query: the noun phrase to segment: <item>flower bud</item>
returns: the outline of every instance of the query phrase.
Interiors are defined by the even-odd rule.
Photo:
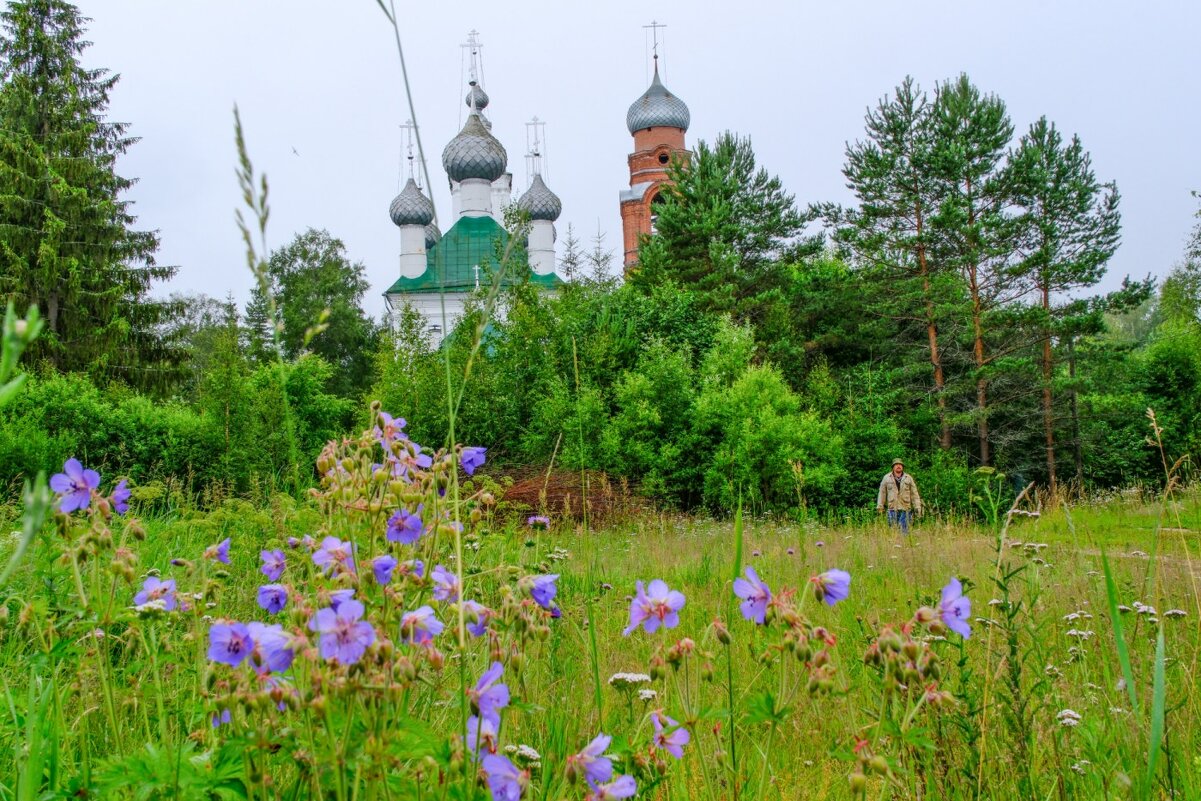
[[[867,784],[867,777],[861,772],[857,771],[849,775],[848,779],[851,791],[853,795],[860,795],[865,793]]]
[[[714,678],[714,667],[711,662],[706,661],[702,666],[701,671],[701,680],[708,682],[712,682]]]
[[[565,772],[565,777],[568,783],[573,785],[577,783],[579,778],[578,773],[578,769],[576,761],[573,757],[568,757]]]
[[[724,623],[719,619],[715,619],[711,627],[718,641],[724,645],[730,645],[731,641],[731,637],[728,629]]]
[[[920,645],[915,641],[911,639],[905,641],[902,647],[902,651],[909,660],[917,660],[920,650]]]
[[[895,653],[901,650],[902,643],[898,634],[890,629],[884,631],[877,640],[882,651]]]
[[[877,755],[871,757],[868,764],[872,772],[881,775],[887,775],[889,771],[889,767],[886,759],[882,756],[877,754]]]
[[[928,624],[937,618],[935,610],[928,606],[922,606],[914,612],[913,621],[919,624],[924,625]]]

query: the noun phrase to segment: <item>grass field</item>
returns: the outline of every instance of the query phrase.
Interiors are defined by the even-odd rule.
[[[1198,692],[1201,497],[1191,492],[1165,503],[1133,496],[1013,518],[1000,551],[993,528],[922,520],[907,540],[879,525],[830,527],[751,519],[720,521],[651,514],[592,529],[556,521],[547,533],[494,517],[487,502],[463,487],[464,534],[440,524],[410,547],[384,538],[391,503],[371,505],[376,489],[397,503],[421,493],[363,477],[324,490],[304,506],[282,498],[264,509],[230,500],[217,510],[107,519],[97,513],[57,518],[55,535],[40,541],[6,589],[0,656],[6,704],[0,722],[0,798],[517,798],[621,798],[623,784],[585,784],[575,755],[600,733],[610,734],[614,773],[634,777],[639,798],[958,798],[1201,798],[1201,714]],[[214,627],[227,620],[279,622],[295,659],[287,670],[263,671],[209,659]],[[354,587],[376,638],[358,660],[329,660],[308,625],[335,589]],[[636,583],[656,578],[686,595],[677,627],[623,636]],[[463,576],[464,595],[492,609],[485,635],[458,642],[459,606],[435,599],[430,573],[438,563]],[[939,590],[957,575],[971,601],[971,638],[911,622],[919,607],[939,608]],[[468,692],[493,661],[501,661],[511,697],[491,742]],[[357,572],[322,576],[306,547],[285,544],[307,535],[356,541]],[[262,549],[282,549],[289,606],[273,617],[256,604]],[[743,619],[731,581],[751,565],[773,593],[766,626]],[[179,606],[171,611],[132,610],[134,595],[152,573],[177,581]],[[427,645],[403,642],[402,614],[428,604],[446,627]],[[370,579],[369,556],[424,559],[425,579],[401,577],[402,566],[385,587]],[[849,598],[830,607],[813,597],[811,578],[833,567],[851,573]],[[529,577],[557,573],[556,618],[538,600]],[[672,743],[688,737],[680,759],[655,743],[656,720]],[[485,758],[493,746],[515,771],[508,783]],[[229,565],[202,555],[229,537]],[[654,676],[623,685],[619,673]],[[463,739],[484,742],[476,758]]]

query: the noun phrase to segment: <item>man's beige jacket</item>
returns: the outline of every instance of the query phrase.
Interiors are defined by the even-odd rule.
[[[877,508],[893,511],[912,511],[920,514],[922,508],[922,502],[914,480],[908,473],[903,473],[898,487],[898,483],[891,471],[885,475],[880,484],[878,493]]]

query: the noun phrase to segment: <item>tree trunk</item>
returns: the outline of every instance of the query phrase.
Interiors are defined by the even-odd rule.
[[[1043,380],[1043,410],[1046,456],[1049,493],[1054,497],[1057,487],[1055,465],[1055,451],[1052,376],[1053,369],[1051,335],[1049,316],[1050,312],[1049,299],[1049,285],[1044,282],[1041,288],[1043,310],[1048,316],[1043,338],[1042,368]]]
[[[976,389],[977,393],[978,435],[980,462],[981,466],[990,466],[989,433],[987,414],[987,381],[983,374],[985,359],[982,320],[982,310],[979,293],[978,276],[978,268],[974,263],[969,270],[969,284],[972,301],[974,344],[973,352],[977,373]]]
[[[945,378],[942,365],[938,341],[938,335],[934,304],[931,295],[931,284],[925,246],[920,240],[923,233],[924,221],[921,204],[915,204],[916,229],[918,240],[917,254],[926,306],[926,319],[931,363],[933,368],[936,398],[940,423],[940,433],[939,442],[942,449],[948,451],[951,447],[951,432],[946,410]]]
[[[976,259],[976,254],[971,254],[968,268],[969,286],[972,309],[974,343],[973,350],[977,374],[976,388],[977,394],[978,435],[980,462],[981,467],[989,466],[991,462],[989,447],[989,431],[987,415],[987,381],[983,373],[985,362],[982,316],[983,311],[979,281],[979,265]],[[975,225],[976,217],[972,202],[972,183],[968,178],[965,188],[969,201],[967,219],[969,230]]]
[[[1076,377],[1076,362],[1074,352],[1074,337],[1069,336],[1067,341],[1068,363],[1070,383],[1069,395],[1070,405],[1071,428],[1076,477],[1078,487],[1083,488],[1083,452],[1079,422],[1077,389],[1075,381]]]

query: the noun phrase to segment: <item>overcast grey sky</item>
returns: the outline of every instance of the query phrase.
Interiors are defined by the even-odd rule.
[[[547,122],[546,182],[563,199],[560,243],[570,221],[583,239],[605,231],[609,248],[620,251],[619,190],[628,185],[626,109],[647,86],[649,61],[643,24],[664,22],[664,83],[691,108],[690,144],[728,129],[751,137],[760,163],[779,176],[800,203],[850,200],[841,172],[846,141],[862,137],[864,111],[910,73],[926,88],[961,72],[1006,101],[1019,134],[1043,113],[1064,131],[1079,133],[1101,180],[1116,180],[1122,194],[1123,244],[1111,265],[1108,286],[1127,273],[1164,275],[1179,257],[1196,205],[1188,190],[1201,188],[1201,3],[1092,0],[781,2],[607,2],[397,2],[416,107],[443,229],[451,211],[440,151],[461,125],[465,90],[461,44],[472,27],[480,31],[493,132],[505,145],[518,191],[525,190],[526,121],[536,115]],[[374,315],[383,310],[380,294],[397,276],[398,233],[386,214],[401,170],[401,125],[408,117],[392,34],[375,0],[80,0],[82,12],[92,18],[85,64],[110,68],[123,76],[112,98],[111,117],[129,122],[140,141],[119,164],[122,174],[140,179],[131,194],[141,225],[161,233],[160,262],[181,266],[169,289],[246,299],[251,282],[232,215],[238,202],[231,110],[238,103],[255,167],[268,174],[271,190],[270,246],[281,246],[307,226],[328,228],[365,265],[372,286],[366,305]]]

